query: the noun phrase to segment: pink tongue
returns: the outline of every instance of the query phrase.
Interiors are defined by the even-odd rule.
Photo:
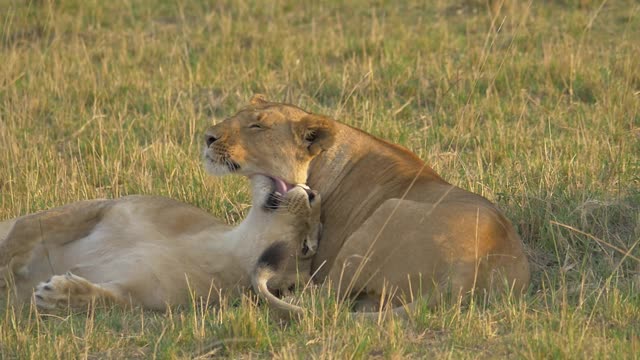
[[[283,179],[273,177],[276,187],[276,189],[279,193],[284,194],[288,192],[293,186],[291,186],[282,180]]]

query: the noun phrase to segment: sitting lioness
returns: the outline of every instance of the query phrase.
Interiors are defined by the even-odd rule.
[[[65,308],[83,309],[96,300],[126,305],[130,304],[161,311],[168,306],[192,303],[192,295],[209,303],[216,303],[221,295],[236,296],[251,285],[250,277],[261,254],[271,245],[278,244],[280,261],[296,254],[300,257],[299,267],[309,272],[310,260],[304,261],[303,247],[309,256],[316,248],[319,224],[320,197],[301,185],[283,188],[271,178],[256,174],[251,178],[253,205],[245,220],[236,227],[229,226],[198,208],[166,198],[147,196],[131,196],[113,200],[83,201],[0,223],[0,287],[11,285],[0,293],[11,292],[20,302],[34,297],[37,306],[44,309]],[[286,289],[295,282],[296,262],[271,282],[269,287]]]
[[[259,172],[277,179],[287,188],[296,183],[307,183],[323,195],[322,221],[324,228],[312,266],[319,282],[329,278],[340,296],[355,300],[355,311],[379,310],[383,294],[389,295],[396,312],[403,313],[416,297],[426,298],[429,304],[438,303],[443,297],[460,296],[476,291],[492,291],[499,288],[518,294],[529,285],[529,266],[521,240],[511,224],[491,202],[481,196],[447,183],[419,158],[406,149],[324,116],[316,115],[292,105],[267,101],[263,95],[256,95],[247,106],[231,117],[209,128],[205,133],[206,167],[214,175],[233,173],[250,176]],[[309,159],[309,153],[319,154],[314,159]],[[307,172],[306,158],[311,162]],[[290,311],[301,311],[292,306]]]

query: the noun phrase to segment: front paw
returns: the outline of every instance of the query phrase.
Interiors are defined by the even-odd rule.
[[[48,280],[39,284],[34,293],[34,299],[37,306],[43,309],[64,309],[68,307],[76,309],[80,309],[86,307],[91,301],[93,296],[92,292],[93,284],[81,277],[75,275],[68,271],[65,275],[57,275],[52,277]]]

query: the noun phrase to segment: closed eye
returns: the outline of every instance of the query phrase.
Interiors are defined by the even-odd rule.
[[[249,128],[252,129],[261,129],[265,128],[260,124],[256,123],[249,125]]]

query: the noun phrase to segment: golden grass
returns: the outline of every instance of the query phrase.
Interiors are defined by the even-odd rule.
[[[118,309],[97,310],[82,314],[40,317],[34,310],[6,308],[0,318],[0,358],[201,358],[225,356],[235,358],[423,358],[427,357],[634,358],[640,351],[640,174],[640,6],[634,1],[559,1],[551,3],[500,1],[363,2],[229,1],[205,1],[94,0],[22,1],[0,0],[0,220],[82,199],[138,194],[160,194],[195,204],[232,223],[242,219],[249,201],[245,182],[230,178],[212,180],[201,170],[199,151],[203,128],[232,113],[256,91],[332,116],[413,150],[451,182],[495,200],[515,224],[527,245],[534,271],[531,292],[522,300],[500,299],[487,303],[480,299],[467,306],[451,305],[436,309],[421,309],[412,321],[363,322],[350,320],[329,294],[302,294],[304,305],[314,310],[300,320],[281,325],[248,299],[227,302],[221,309],[177,309],[167,314]]]

